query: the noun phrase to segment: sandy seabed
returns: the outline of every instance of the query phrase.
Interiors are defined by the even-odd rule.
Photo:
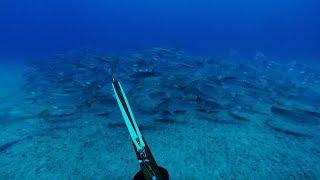
[[[123,123],[120,113],[116,113],[109,118],[99,117],[89,113],[85,114],[78,120],[61,124],[47,124],[37,117],[37,113],[41,111],[44,107],[34,104],[24,99],[22,88],[23,81],[22,74],[24,70],[23,66],[18,64],[0,65],[0,109],[0,179],[131,179],[139,168],[127,130],[125,126],[110,126],[110,123]],[[223,124],[201,119],[196,119],[191,112],[186,115],[177,117],[177,121],[173,123],[153,122],[146,116],[140,118],[136,114],[136,118],[142,127],[142,131],[158,163],[169,171],[171,179],[320,179],[320,141],[318,136],[312,138],[291,136],[279,133],[267,127],[266,123],[271,116],[262,114],[248,115],[249,122],[236,124]],[[261,111],[269,111],[268,107],[262,107]],[[320,127],[315,127],[319,131]]]

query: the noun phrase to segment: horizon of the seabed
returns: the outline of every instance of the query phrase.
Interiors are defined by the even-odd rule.
[[[217,52],[200,52],[195,50],[173,46],[154,46],[150,47],[138,48],[123,49],[119,49],[115,50],[91,47],[83,47],[67,49],[56,51],[49,50],[48,52],[40,52],[37,54],[32,53],[28,55],[28,53],[23,54],[19,56],[14,57],[8,56],[0,57],[0,64],[4,65],[17,64],[17,66],[25,64],[29,62],[36,61],[42,61],[51,60],[49,58],[57,55],[75,51],[80,51],[84,49],[94,50],[95,51],[106,54],[115,54],[127,52],[141,51],[151,49],[157,47],[172,49],[177,49],[188,52],[190,54],[200,56],[207,58],[211,58],[219,57],[228,58],[231,60],[239,60],[254,61],[255,59],[263,57],[271,61],[277,62],[281,64],[297,63],[312,67],[312,68],[320,70],[320,59],[316,57],[312,58],[308,57],[304,58],[300,56],[295,57],[289,56],[278,56],[274,54],[270,55],[258,50],[248,52],[237,49],[230,48],[223,51]]]

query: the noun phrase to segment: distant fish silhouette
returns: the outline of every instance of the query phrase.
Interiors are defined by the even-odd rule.
[[[10,148],[21,142],[25,140],[30,139],[33,137],[31,136],[26,136],[20,139],[15,140],[5,143],[1,145],[0,146],[0,153],[4,152]]]

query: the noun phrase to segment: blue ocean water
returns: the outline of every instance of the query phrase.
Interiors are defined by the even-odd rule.
[[[98,0],[94,2],[81,0],[71,0],[67,2],[59,0],[53,1],[43,1],[39,0],[31,1],[11,1],[5,0],[1,2],[0,26],[1,56],[10,58],[21,57],[21,58],[52,54],[61,51],[83,47],[94,47],[105,50],[116,51],[127,49],[142,49],[157,46],[178,47],[202,54],[227,53],[232,49],[236,50],[245,55],[251,56],[257,51],[261,51],[267,55],[287,59],[317,60],[320,56],[320,41],[319,28],[320,21],[319,2],[315,0],[301,1],[297,0],[269,1],[257,1],[251,0],[239,1],[235,0],[219,1],[210,1],[206,0],[196,1],[168,0],[156,1],[132,0],[106,1]]]
[[[94,1],[78,0],[61,1],[23,0],[12,1],[2,0],[0,6],[0,179],[131,179],[140,169],[127,127],[122,118],[112,86],[112,76],[120,81],[126,93],[139,127],[158,164],[168,170],[171,179],[320,179],[320,62],[320,2],[315,0],[284,0],[280,1],[228,0],[211,1],[207,0],[165,0],[157,1],[135,0],[98,0]]]

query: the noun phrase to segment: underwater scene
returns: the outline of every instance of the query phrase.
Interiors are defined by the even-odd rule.
[[[189,180],[218,179],[320,179],[320,2],[314,0],[252,1],[167,0],[157,1],[133,0],[104,1],[60,0],[50,1],[2,0],[0,6],[0,179],[148,179],[152,180],[181,179]]]

